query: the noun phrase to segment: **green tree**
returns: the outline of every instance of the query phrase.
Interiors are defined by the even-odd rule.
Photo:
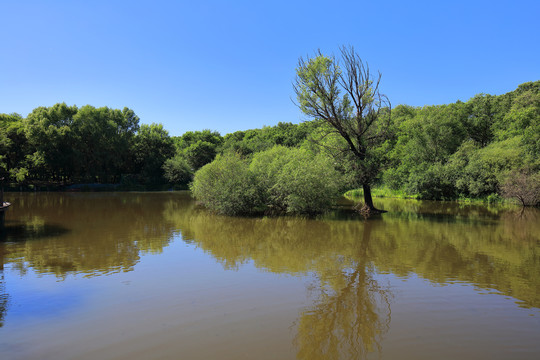
[[[19,182],[23,181],[29,173],[29,168],[27,160],[27,156],[30,150],[25,132],[23,118],[18,114],[0,114],[0,177],[7,175]]]
[[[117,182],[121,173],[126,172],[132,161],[129,153],[134,140],[135,134],[139,128],[139,119],[132,110],[125,107],[122,111],[106,107],[96,108],[89,105],[81,107],[73,119],[73,124],[72,128],[77,140],[75,144],[78,174],[87,180],[105,182],[110,181]]]
[[[135,134],[138,129],[138,118],[133,111],[127,108],[120,110],[104,107],[98,108],[88,105],[78,108],[74,106],[67,106],[64,102],[48,107],[40,107],[33,110],[25,120],[26,135],[30,149],[26,160],[34,175],[41,179],[49,181],[70,181],[77,180],[106,182],[111,180],[117,181],[121,173],[127,171],[132,163],[130,152]]]
[[[192,168],[190,166],[184,156],[177,154],[172,158],[168,159],[164,162],[163,168],[164,174],[165,179],[170,183],[176,185],[185,186],[192,180],[193,174]]]
[[[148,184],[155,184],[163,182],[163,166],[166,160],[170,158],[174,155],[174,144],[172,139],[164,128],[162,124],[153,123],[150,125],[142,124],[134,140],[133,152],[138,173],[142,176],[144,182]]]
[[[200,140],[190,145],[190,146],[185,149],[183,153],[188,163],[193,170],[197,170],[214,159],[217,153],[216,145],[212,143],[205,141]]]
[[[185,132],[182,136],[173,138],[177,151],[180,152],[184,150],[190,146],[200,141],[207,142],[213,144],[218,148],[223,142],[223,138],[218,131],[212,131],[207,129],[200,131],[191,131]]]
[[[264,201],[269,209],[294,214],[304,214],[313,215],[327,211],[339,196],[343,179],[342,175],[335,170],[334,165],[330,158],[324,154],[315,154],[305,149],[289,148],[277,145],[268,150],[254,154],[249,168],[256,176],[264,197]]]
[[[313,119],[319,119],[328,124],[331,131],[344,139],[343,145],[337,150],[352,159],[356,169],[359,182],[363,186],[365,206],[364,210],[368,213],[382,212],[373,205],[371,193],[371,188],[380,169],[380,160],[376,149],[389,138],[390,116],[382,116],[383,112],[390,112],[390,103],[387,97],[379,91],[381,73],[374,77],[369,68],[352,48],[341,47],[341,62],[334,57],[328,57],[318,51],[315,57],[306,59],[300,58],[298,65],[294,88],[299,107],[304,114]]]
[[[218,155],[214,161],[201,168],[195,175],[191,188],[195,197],[205,206],[219,213],[230,215],[252,214],[265,212],[313,215],[327,211],[335,200],[340,196],[341,182],[341,176],[334,168],[331,159],[323,154],[315,154],[304,149],[276,146],[271,149],[254,154],[251,159],[244,159],[238,154],[228,152],[222,155]]]
[[[29,143],[33,148],[33,152],[29,158],[33,169],[37,172],[39,177],[45,180],[66,180],[71,177],[75,170],[76,152],[75,154],[76,137],[72,130],[74,118],[78,111],[77,106],[68,106],[64,103],[59,103],[49,107],[39,107],[33,110],[27,117],[25,121],[26,125],[26,134]]]
[[[493,131],[493,125],[495,121],[495,116],[496,112],[495,105],[495,97],[488,94],[478,94],[467,102],[467,109],[468,115],[465,121],[465,125],[469,137],[476,142],[479,146],[483,147],[487,145],[492,141],[494,136]]]

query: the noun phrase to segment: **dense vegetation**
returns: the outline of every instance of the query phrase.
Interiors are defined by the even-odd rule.
[[[279,123],[275,126],[231,133],[224,136],[209,130],[190,132],[174,138],[159,124],[139,124],[139,119],[131,109],[96,108],[88,105],[80,108],[62,103],[47,107],[36,108],[25,118],[16,114],[0,114],[0,175],[6,182],[23,187],[57,184],[63,186],[76,183],[111,183],[148,188],[172,187],[185,188],[194,179],[203,179],[214,171],[229,172],[228,180],[243,179],[236,191],[254,198],[229,207],[215,209],[225,213],[246,213],[262,211],[317,212],[328,205],[325,195],[361,186],[349,157],[337,157],[332,145],[342,139],[328,134],[327,124],[319,119],[298,124]],[[514,91],[498,96],[479,94],[467,101],[444,105],[417,107],[399,105],[392,110],[389,138],[372,149],[380,170],[372,182],[374,186],[396,190],[425,199],[488,198],[492,200],[503,196],[514,197],[526,205],[538,204],[540,187],[540,81],[522,84]],[[312,194],[321,195],[321,203],[299,204],[300,200],[307,202]],[[239,194],[228,190],[225,182],[220,189],[225,194]],[[193,188],[195,195],[202,185],[195,182]]]
[[[520,174],[532,180],[540,170],[540,81],[521,84],[517,90],[500,96],[481,94],[475,96],[465,103],[459,101],[453,104],[418,108],[400,106],[393,110],[394,137],[390,146],[387,168],[382,175],[380,183],[394,189],[403,189],[410,194],[416,194],[425,199],[455,199],[461,197],[485,197],[502,192],[512,187],[509,179]],[[540,186],[537,182],[531,181],[528,187],[536,187]]]
[[[314,58],[300,58],[294,88],[300,110],[310,118],[322,121],[324,125],[322,139],[329,137],[335,139],[332,143],[319,141],[341,164],[347,163],[348,170],[363,188],[364,205],[361,211],[366,215],[382,212],[374,206],[370,189],[378,177],[383,161],[379,148],[390,138],[391,106],[387,96],[380,92],[379,86],[382,75],[374,76],[370,71],[369,67],[351,47],[341,47],[340,58],[326,56],[319,51]]]
[[[223,214],[248,214],[264,212],[291,213],[300,214],[313,214],[320,213],[328,209],[340,193],[341,175],[335,168],[329,157],[299,148],[288,148],[278,145],[270,149],[260,152],[246,159],[235,153],[228,153],[218,157],[211,163],[200,169],[195,175],[192,187],[193,194],[204,205]]]

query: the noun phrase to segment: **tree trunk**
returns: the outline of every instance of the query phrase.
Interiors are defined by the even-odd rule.
[[[375,214],[380,214],[388,211],[383,210],[376,209],[373,203],[370,185],[365,183],[361,186],[363,186],[364,200],[364,205],[360,211],[360,213],[366,217],[368,217]]]
[[[363,189],[365,206],[371,210],[376,210],[373,203],[370,185],[368,184],[363,184]]]

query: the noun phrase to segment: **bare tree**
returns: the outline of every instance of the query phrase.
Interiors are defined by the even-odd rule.
[[[364,204],[363,212],[370,214],[384,212],[375,208],[372,201],[371,186],[381,168],[380,155],[377,151],[378,147],[388,139],[389,135],[391,105],[386,95],[380,93],[379,88],[381,73],[373,77],[368,65],[364,63],[352,47],[341,47],[341,60],[323,55],[319,50],[313,58],[299,58],[294,88],[299,108],[310,118],[324,121],[328,126],[329,132],[338,135],[342,140],[335,148],[336,153],[341,154],[343,159],[353,159],[350,163],[364,192]]]
[[[502,186],[501,191],[503,196],[509,198],[517,198],[523,206],[535,206],[540,204],[540,173],[535,174],[531,174],[526,171],[515,171],[510,174]]]

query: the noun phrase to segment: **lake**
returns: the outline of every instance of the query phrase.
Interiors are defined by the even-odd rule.
[[[5,199],[13,204],[6,214],[5,232],[0,238],[0,359],[398,359],[540,359],[540,210],[507,206],[487,206],[376,198],[375,205],[390,211],[384,215],[366,220],[345,208],[316,219],[287,217],[239,218],[216,216],[197,206],[187,193],[5,193]]]

